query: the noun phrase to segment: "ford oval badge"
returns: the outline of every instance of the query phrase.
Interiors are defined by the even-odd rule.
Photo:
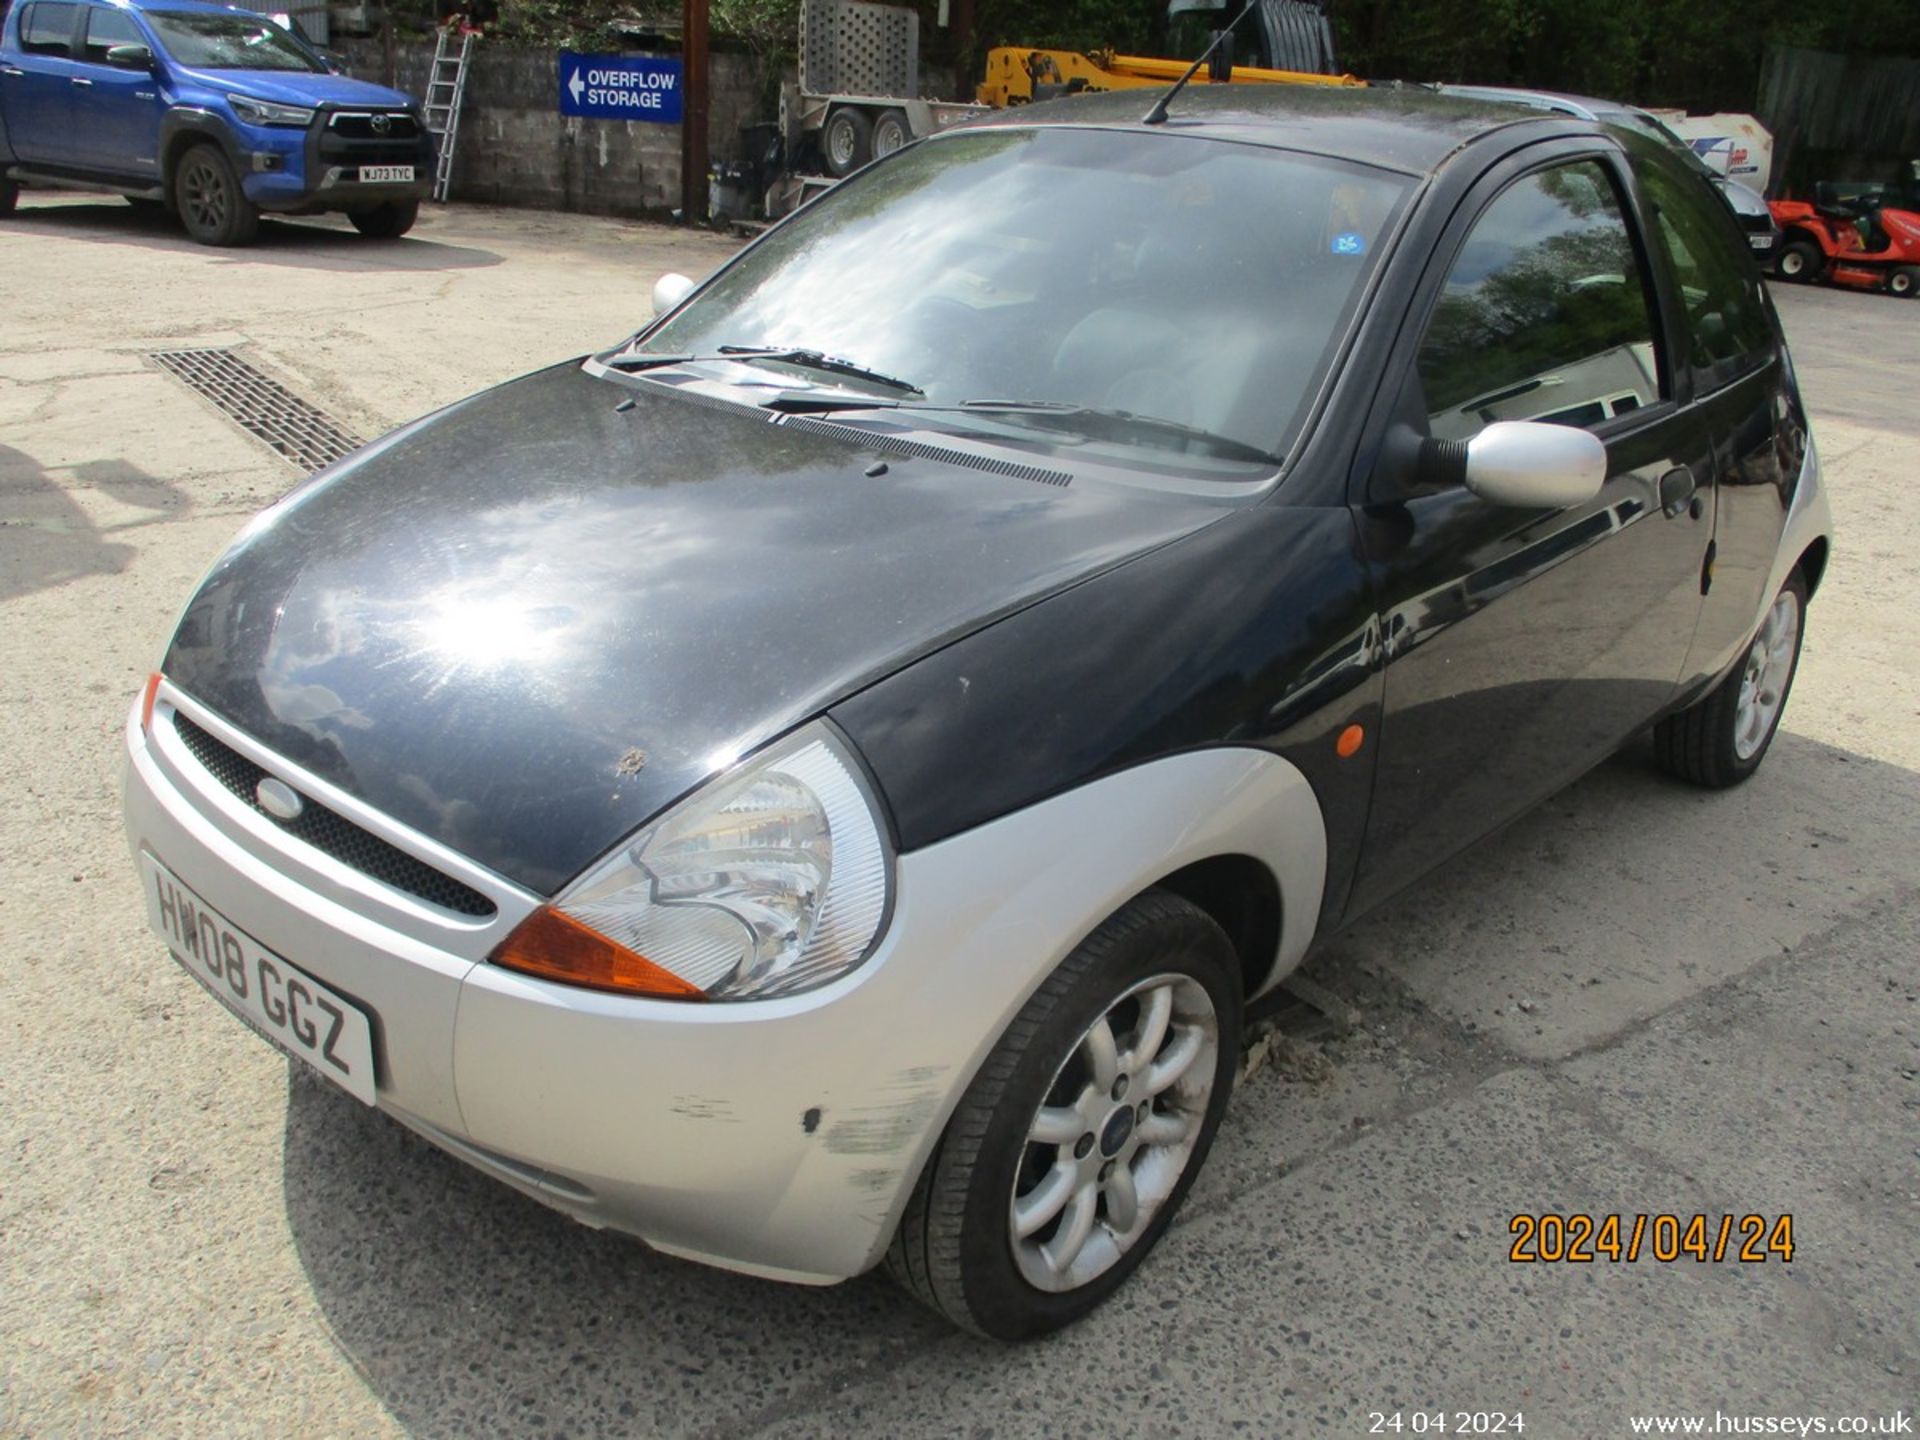
[[[258,781],[255,792],[255,798],[261,809],[271,816],[281,821],[290,822],[298,818],[304,811],[304,802],[301,796],[288,785],[276,778],[269,776]]]

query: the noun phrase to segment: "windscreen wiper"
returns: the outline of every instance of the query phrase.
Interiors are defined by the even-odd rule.
[[[610,368],[631,372],[706,361],[770,361],[857,379],[916,397],[924,393],[912,383],[856,363],[818,350],[800,347],[721,346],[716,352],[662,354],[632,351],[614,355],[604,362]]]
[[[1065,422],[1056,427],[1090,437],[1097,431],[1102,438],[1112,438],[1124,432],[1146,431],[1199,444],[1220,458],[1272,463],[1274,456],[1258,447],[1196,426],[1119,409],[1093,407],[1069,401],[977,399],[952,404],[855,397],[788,393],[766,400],[765,408],[795,413],[833,413],[866,410],[1038,417],[1043,426],[1055,419]]]
[[[1180,422],[1119,409],[1090,406],[1067,401],[982,399],[963,402],[954,408],[965,412],[1036,417],[1044,423],[1056,419],[1066,423],[1062,426],[1089,434],[1098,431],[1109,437],[1125,431],[1145,431],[1199,443],[1223,458],[1269,461],[1274,457],[1257,447],[1210,430]]]

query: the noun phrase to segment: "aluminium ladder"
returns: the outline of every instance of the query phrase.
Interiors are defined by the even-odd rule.
[[[447,198],[464,95],[473,48],[479,36],[477,31],[443,26],[437,32],[436,46],[425,99],[424,113],[428,129],[438,137],[437,155],[432,193],[433,200],[444,202]]]

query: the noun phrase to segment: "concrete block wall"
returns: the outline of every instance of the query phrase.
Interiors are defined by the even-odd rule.
[[[511,48],[483,40],[477,44],[467,85],[450,189],[452,199],[621,216],[658,216],[679,206],[681,198],[681,126],[567,117],[558,112],[558,51]],[[760,95],[750,57],[721,53],[710,59],[709,147],[716,162],[738,157],[738,127],[756,118]],[[431,41],[402,43],[396,49],[396,86],[423,97],[434,51]],[[386,57],[378,41],[341,46],[354,76],[378,82],[386,78]]]

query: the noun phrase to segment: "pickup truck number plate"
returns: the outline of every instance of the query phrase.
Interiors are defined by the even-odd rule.
[[[415,177],[415,166],[360,166],[359,171],[359,179],[364,183],[412,182]]]

